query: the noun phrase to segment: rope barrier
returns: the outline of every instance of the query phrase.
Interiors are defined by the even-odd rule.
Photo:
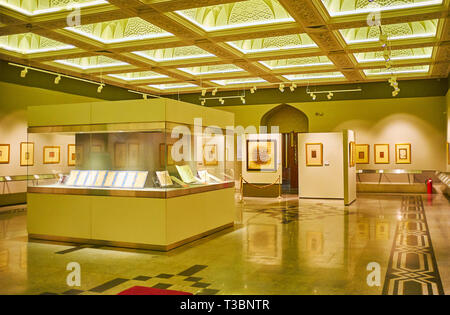
[[[254,184],[250,183],[246,180],[244,179],[242,175],[240,177],[240,190],[241,194],[240,198],[242,202],[243,198],[243,190],[244,182],[248,185],[257,189],[261,189],[260,190],[264,189],[269,188],[277,184],[279,184],[279,194],[278,198],[281,198],[281,176],[279,176],[276,180],[276,181],[271,184],[266,185],[262,186],[258,186]]]

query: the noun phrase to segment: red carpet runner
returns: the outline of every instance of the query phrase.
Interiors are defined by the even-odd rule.
[[[135,286],[119,293],[118,295],[192,295],[191,293],[187,292],[177,291],[171,290],[159,289],[155,288],[138,286]]]

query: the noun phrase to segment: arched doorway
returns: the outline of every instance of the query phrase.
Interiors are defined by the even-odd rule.
[[[282,136],[282,154],[283,180],[282,188],[284,193],[294,193],[298,192],[298,147],[297,137],[298,133],[304,133],[309,132],[309,121],[307,116],[303,112],[292,106],[285,104],[281,104],[266,113],[261,120],[261,126],[267,126],[269,133],[272,126],[277,126]]]

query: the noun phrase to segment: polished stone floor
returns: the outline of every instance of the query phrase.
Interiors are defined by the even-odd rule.
[[[152,287],[201,294],[435,294],[450,293],[450,203],[443,195],[423,196],[365,194],[358,196],[358,200],[349,207],[344,207],[340,201],[299,200],[294,196],[284,196],[282,200],[274,199],[248,198],[242,203],[237,200],[236,220],[240,223],[233,228],[176,249],[168,253],[55,243],[28,242],[26,230],[26,211],[21,207],[0,209],[0,246],[0,294],[115,294],[134,286]],[[69,288],[66,279],[70,272],[65,269],[72,262],[79,263],[81,270],[81,286]]]

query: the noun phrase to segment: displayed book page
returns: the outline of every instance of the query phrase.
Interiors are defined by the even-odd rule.
[[[208,175],[209,175],[207,170],[201,170],[203,171],[198,171],[198,175],[201,182],[203,183],[207,183],[208,181]]]
[[[76,181],[75,186],[84,186],[88,175],[89,173],[89,171],[80,171],[80,173]]]
[[[96,187],[102,187],[107,173],[107,171],[98,171],[98,173],[97,177],[93,186]]]
[[[97,177],[98,171],[89,171],[89,173],[86,181],[85,186],[90,187],[92,187],[94,185],[96,177]]]
[[[136,178],[135,182],[133,187],[136,188],[144,188],[147,178],[148,174],[147,170],[146,172],[138,172]]]
[[[68,179],[66,183],[67,186],[74,186],[77,178],[79,174],[79,172],[78,170],[75,170],[71,171]]]
[[[189,184],[190,183],[192,183],[197,182],[189,166],[187,165],[180,166],[176,165],[177,170],[180,176],[182,181]]]
[[[138,172],[128,172],[127,175],[125,182],[123,186],[124,187],[129,188],[133,187],[134,183],[137,173]]]
[[[123,187],[124,183],[127,173],[128,172],[118,172],[118,173],[114,182],[113,188],[114,187],[120,188]]]
[[[105,182],[103,186],[106,187],[112,187],[113,185],[114,180],[117,173],[118,172],[112,171],[108,172],[108,173],[106,177]]]
[[[163,187],[172,186],[173,184],[172,180],[168,172],[169,171],[163,171],[159,172],[156,172],[157,177],[161,187]]]
[[[209,174],[208,175],[209,179],[210,179],[218,183],[222,183],[224,182],[217,177],[213,175]]]
[[[181,186],[186,188],[190,186],[188,185],[179,179],[173,176],[171,176],[171,178],[173,181]]]

